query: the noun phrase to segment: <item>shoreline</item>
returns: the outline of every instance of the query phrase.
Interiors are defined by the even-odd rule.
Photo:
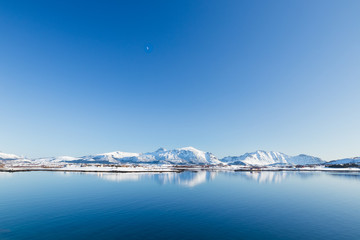
[[[99,173],[179,173],[187,171],[212,171],[235,172],[278,172],[282,171],[297,172],[360,172],[360,168],[319,168],[321,167],[313,168],[251,168],[228,168],[224,167],[220,168],[214,168],[192,167],[179,167],[159,168],[137,167],[79,167],[65,168],[52,167],[41,168],[21,167],[15,166],[17,167],[5,168],[0,168],[0,172],[7,172],[11,173],[16,172],[78,172],[82,173],[86,172]]]

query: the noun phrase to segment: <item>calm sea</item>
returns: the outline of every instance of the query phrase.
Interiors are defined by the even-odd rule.
[[[360,173],[291,172],[193,172],[150,174],[118,173],[87,174],[81,173],[26,172],[24,173],[0,173],[0,239],[178,239],[360,239]]]

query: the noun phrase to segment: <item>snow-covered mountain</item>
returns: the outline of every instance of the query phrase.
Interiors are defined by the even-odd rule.
[[[138,158],[141,154],[137,153],[133,153],[116,151],[117,152],[112,152],[94,155],[91,155],[82,157],[76,161],[93,162],[100,162],[119,163],[125,163],[128,161],[132,161]]]
[[[33,161],[24,157],[13,154],[9,154],[0,152],[0,163],[2,163],[9,164],[7,163],[16,164],[28,164],[32,162]]]
[[[302,154],[295,156],[290,156],[283,153],[270,151],[269,152],[260,150],[255,152],[245,154],[240,156],[226,157],[220,160],[223,162],[232,165],[253,165],[257,166],[276,165],[300,165],[317,164],[321,164],[325,162],[319,158]]]
[[[142,153],[137,153],[115,152],[101,154],[89,156],[82,157],[82,161],[91,162],[102,162],[119,163],[152,164],[163,164],[196,165],[219,164],[221,163],[213,154],[196,149],[192,147],[183,148],[168,150],[161,148],[154,152]]]
[[[331,161],[326,163],[326,165],[344,165],[351,164],[360,165],[360,157],[356,157],[352,158],[348,158],[342,159]]]
[[[4,154],[0,153],[0,160],[5,160],[15,164],[19,164],[23,163],[40,165],[53,164],[72,163],[76,164],[85,163],[120,164],[162,164],[185,165],[211,165],[222,164],[213,154],[196,149],[192,147],[183,148],[168,150],[161,148],[156,151],[144,153],[136,153],[122,152],[118,151],[94,155],[90,155],[81,157],[72,157],[68,156],[52,157],[29,159],[25,159],[12,154]]]
[[[14,154],[9,154],[0,152],[0,160],[6,161],[9,160],[16,160],[21,159],[23,158]]]
[[[295,156],[291,156],[280,152],[268,151],[262,151],[262,150],[238,156],[231,156],[220,159],[220,160],[211,153],[203,151],[190,147],[168,150],[161,148],[154,152],[140,153],[121,152],[119,151],[93,155],[89,155],[80,157],[72,157],[68,156],[52,157],[30,159],[12,154],[0,153],[0,162],[12,165],[20,165],[24,164],[31,165],[55,165],[71,163],[75,164],[86,163],[119,164],[158,164],[181,165],[219,165],[217,164],[234,165],[261,166],[282,165],[298,165],[321,164],[329,165],[346,164],[355,164],[360,165],[360,157],[353,158],[349,158],[326,162],[317,157],[302,154]]]

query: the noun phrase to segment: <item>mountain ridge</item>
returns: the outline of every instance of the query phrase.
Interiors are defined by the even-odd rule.
[[[355,163],[360,165],[360,157],[340,159],[327,162],[317,157],[304,154],[300,154],[295,156],[291,156],[280,152],[259,150],[241,155],[237,156],[230,156],[219,159],[213,154],[209,152],[202,151],[193,147],[186,147],[167,150],[162,147],[153,152],[136,153],[117,151],[92,155],[87,155],[79,157],[64,156],[39,158],[27,158],[13,154],[1,153],[0,151],[0,161],[5,162],[12,162],[19,163],[23,162],[37,164],[41,164],[45,165],[51,163],[51,164],[70,163],[90,163],[117,164],[158,164],[181,165],[217,165],[221,164],[226,165],[266,166],[283,165],[320,165],[324,164],[328,165],[337,164]]]
[[[243,163],[243,165],[253,165],[257,166],[276,165],[300,165],[319,164],[326,163],[319,158],[303,154],[295,156],[290,156],[286,154],[280,152],[270,151],[259,150],[254,152],[248,153],[238,156],[231,156],[221,159],[222,162],[225,162],[231,165],[235,163],[235,165]]]

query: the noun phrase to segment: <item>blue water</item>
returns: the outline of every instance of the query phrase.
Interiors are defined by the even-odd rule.
[[[97,174],[42,172],[26,172],[24,173],[0,173],[0,239],[220,239],[360,239],[360,175],[356,173],[348,174],[344,173],[270,172],[252,173],[240,172],[236,173],[194,172],[154,174]]]

